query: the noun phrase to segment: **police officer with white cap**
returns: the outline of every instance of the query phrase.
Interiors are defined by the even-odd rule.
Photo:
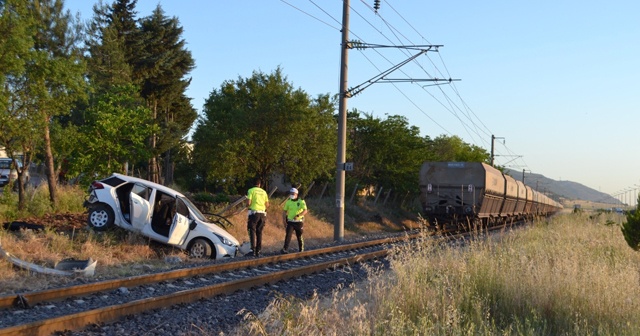
[[[284,246],[281,252],[284,253],[288,253],[288,250],[291,239],[292,232],[295,231],[298,242],[299,252],[305,251],[304,250],[303,227],[304,215],[308,212],[305,200],[303,200],[298,198],[298,190],[295,188],[291,188],[289,192],[289,198],[284,205],[283,210],[283,218],[286,223],[286,230]]]

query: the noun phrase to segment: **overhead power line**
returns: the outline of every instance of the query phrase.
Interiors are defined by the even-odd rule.
[[[458,114],[456,110],[463,111],[457,107],[451,98],[440,87],[440,91],[450,106],[449,107],[426,89],[424,88],[429,86],[422,86],[422,89],[427,93],[446,110],[459,120],[471,138],[477,143],[477,141],[472,133],[475,133],[480,139],[484,139],[478,132],[479,127],[469,115],[462,113],[465,118],[468,119],[473,127],[470,127]],[[355,12],[376,31],[388,41],[392,43],[391,39],[387,37],[361,14],[352,7],[349,8]],[[388,27],[398,41],[402,42],[396,33],[397,29],[390,24],[382,16],[378,14],[380,18]],[[442,72],[428,55],[426,56],[437,71],[443,78],[449,77],[451,76],[444,76]],[[416,59],[415,63],[431,78],[437,78],[437,76],[432,76]],[[418,108],[422,113],[430,119],[433,120],[422,108]],[[379,53],[382,57],[390,63],[393,64],[390,60]],[[409,77],[409,76],[405,71],[401,70],[399,71]],[[370,10],[372,10],[370,6],[361,0]],[[403,92],[400,88],[393,86],[400,92]],[[412,42],[403,35],[399,34],[408,41]],[[406,56],[408,56],[406,51],[401,49]],[[404,92],[403,96],[408,97]]]
[[[422,82],[429,81],[433,82],[444,81],[443,79],[434,78],[426,79],[404,78],[405,79],[394,79],[386,77],[386,76],[425,53],[429,51],[436,51],[443,45],[425,45],[421,46],[399,46],[396,48],[404,49],[417,50],[420,52],[405,60],[374,77],[362,84],[348,90],[345,94],[348,98],[354,96],[376,82]],[[395,47],[384,45],[363,43],[359,41],[353,41],[346,44],[348,49],[384,48]],[[449,79],[448,82],[454,81],[453,79]]]
[[[491,130],[486,125],[468,105],[461,96],[455,84],[449,85],[462,104],[462,108],[456,106],[443,89],[439,88],[442,93],[450,104],[454,105],[449,109],[445,107],[447,109],[459,119],[465,129],[470,130],[466,124],[457,115],[454,111],[457,109],[470,121],[475,130],[472,132],[478,135],[482,143],[486,144],[486,136],[481,136],[480,131],[486,135],[492,134]],[[402,14],[397,11],[389,1],[385,1],[385,4],[394,12],[424,40],[430,43],[428,39],[423,36],[417,29],[406,20]],[[397,31],[378,11],[376,14],[396,37],[400,42],[400,38],[395,33]],[[440,52],[438,55],[446,73],[443,77],[450,77],[449,71]],[[508,163],[518,159],[526,166],[527,166],[521,155],[507,155],[516,158],[506,162]],[[442,72],[429,56],[427,54],[427,59],[431,62],[435,69],[442,75]],[[412,43],[410,39],[401,34],[400,34],[403,38]],[[511,150],[505,145],[504,147],[511,153]],[[427,74],[429,73],[425,69],[421,67]],[[478,126],[475,121],[476,119],[479,124]],[[437,100],[432,94],[431,96]]]
[[[396,70],[408,77],[406,79],[398,78],[377,78],[378,83],[391,83],[398,92],[402,94],[411,104],[437,126],[444,130],[448,134],[452,133],[447,130],[425,111],[421,105],[415,102],[399,87],[394,83],[401,82],[409,82],[420,86],[426,93],[459,121],[474,142],[483,147],[488,147],[487,136],[493,133],[463,98],[453,80],[441,54],[438,55],[441,68],[427,53],[426,56],[438,75],[432,75],[415,57],[412,61],[435,83],[428,85],[421,85],[419,81],[410,79],[411,76],[401,69]],[[388,46],[376,45],[380,48],[392,48],[397,47],[409,58],[408,52],[413,49],[401,47],[409,45],[413,46],[413,41],[392,25],[382,14],[380,2],[374,1],[371,7],[371,0],[361,0],[362,4],[378,17],[393,35],[394,39],[398,41],[397,45],[378,28],[356,9],[349,5],[350,10],[355,13],[375,31],[393,45]],[[424,41],[430,43],[428,39],[423,35],[388,1],[384,1],[384,8],[388,8],[406,24]],[[293,5],[285,0],[280,1],[308,16],[336,30],[340,30],[340,28],[328,23],[304,10]],[[321,11],[334,22],[341,26],[340,22],[313,0],[309,0],[311,4]],[[373,67],[382,72],[378,66],[360,49],[360,53]],[[440,93],[444,99],[436,97],[428,88],[432,86],[437,86]],[[443,89],[441,84],[450,84],[455,100]],[[524,166],[529,167],[522,157],[508,154],[517,158]],[[376,50],[377,54],[391,64],[396,64]],[[347,28],[351,34],[357,38],[362,39],[357,33]],[[509,153],[513,152],[504,144],[504,149]],[[500,156],[506,157],[507,155],[496,149]],[[366,82],[361,85],[365,88],[370,85]]]
[[[282,2],[293,8],[310,17],[334,29],[339,31],[340,29],[339,27],[335,27],[328,23],[320,19],[301,9],[295,6],[284,0],[279,0]],[[334,21],[335,21],[339,24],[340,22],[334,19]],[[321,9],[320,7],[316,5],[317,7]],[[314,2],[310,0],[312,3]],[[325,12],[327,15],[329,14]]]

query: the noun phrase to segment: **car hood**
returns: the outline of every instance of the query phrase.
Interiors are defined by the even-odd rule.
[[[224,237],[228,239],[234,243],[234,244],[239,246],[240,244],[236,238],[228,232],[217,225],[213,223],[199,221],[198,224],[205,226],[208,230],[216,234]]]

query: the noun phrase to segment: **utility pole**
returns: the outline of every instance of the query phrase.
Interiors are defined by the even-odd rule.
[[[346,163],[347,106],[347,99],[356,95],[374,83],[412,82],[436,82],[436,85],[444,84],[460,80],[451,78],[447,79],[440,78],[422,79],[404,78],[398,79],[386,77],[391,73],[429,51],[436,51],[443,45],[429,45],[389,46],[365,43],[360,41],[349,41],[349,16],[350,0],[343,0],[343,11],[341,45],[341,57],[339,103],[338,128],[338,144],[336,166],[336,216],[334,228],[334,240],[339,242],[343,241],[344,235],[345,179],[345,170],[353,170],[353,163]],[[347,88],[348,68],[348,49],[355,48],[359,49],[374,48],[390,48],[388,47],[415,50],[419,51],[414,55],[365,82],[350,89]],[[379,8],[379,1],[375,1],[374,6],[376,13]]]
[[[490,159],[490,163],[492,167],[494,164],[494,143],[495,137],[492,133],[491,138],[491,144]]]
[[[344,240],[344,205],[345,183],[346,140],[347,106],[348,52],[349,26],[349,14],[350,0],[343,0],[342,36],[341,37],[341,62],[339,92],[338,142],[338,150],[336,164],[336,222],[334,226],[334,240],[340,242]]]
[[[528,170],[523,168],[522,177],[522,182],[525,183],[525,171],[526,171]],[[528,169],[529,173],[531,173],[530,169],[529,171]]]
[[[503,139],[503,144],[504,142],[505,137],[495,137],[492,133],[491,140],[491,156],[490,163],[491,161],[491,166],[494,166],[494,157],[495,159],[494,150],[494,143],[496,139]]]

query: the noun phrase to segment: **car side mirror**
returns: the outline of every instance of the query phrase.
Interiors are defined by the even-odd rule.
[[[196,228],[197,224],[195,220],[192,220],[190,221],[189,230],[194,230]]]

